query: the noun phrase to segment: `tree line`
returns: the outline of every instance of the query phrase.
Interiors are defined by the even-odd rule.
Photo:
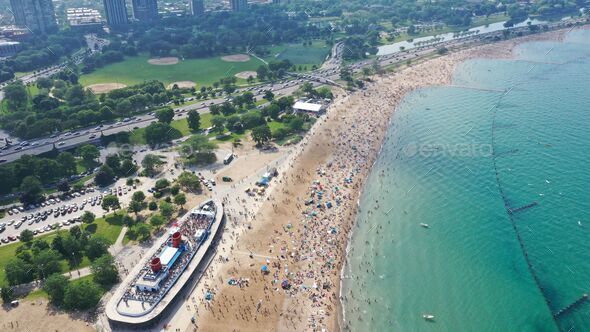
[[[68,232],[60,232],[49,242],[42,238],[33,238],[33,234],[29,229],[21,232],[21,245],[17,248],[15,256],[4,267],[8,284],[12,286],[26,283],[36,280],[44,280],[43,289],[48,295],[50,302],[56,306],[71,310],[83,310],[90,309],[96,306],[105,290],[109,288],[119,280],[118,272],[114,263],[114,259],[108,252],[110,241],[100,235],[94,235],[78,226],[73,226]],[[83,261],[85,257],[91,261],[92,280],[70,281],[63,275],[62,262],[66,261],[71,269],[78,267]],[[4,286],[2,290],[2,298],[5,303],[13,299],[12,288]],[[87,211],[82,218],[86,224],[94,222],[94,215]]]
[[[287,42],[292,42],[304,39],[314,39],[328,36],[332,33],[328,27],[322,28],[309,24],[306,15],[289,16],[281,8],[274,6],[251,6],[248,12],[208,12],[198,17],[173,17],[162,19],[157,25],[140,23],[134,26],[134,30],[125,41],[129,44],[136,45],[138,52],[147,52],[153,56],[181,56],[187,58],[200,58],[240,51],[250,51],[255,52],[265,46]]]
[[[15,72],[29,72],[44,68],[51,65],[55,65],[85,45],[85,40],[82,34],[78,32],[69,30],[63,30],[48,35],[32,34],[28,35],[21,43],[21,51],[11,57],[0,63],[0,83],[14,78]]]
[[[36,83],[39,90],[38,94],[31,96],[26,88],[20,81],[7,85],[4,90],[7,108],[0,116],[0,126],[11,134],[25,139],[38,137],[68,130],[99,124],[119,118],[127,117],[144,112],[148,109],[167,102],[182,92],[175,90],[166,90],[162,82],[151,81],[120,89],[98,96],[77,83],[77,74],[65,81],[60,75],[50,79],[46,78],[39,79]]]

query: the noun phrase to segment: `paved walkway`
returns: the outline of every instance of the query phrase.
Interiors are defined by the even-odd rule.
[[[63,276],[69,277],[70,280],[73,280],[81,278],[89,275],[92,273],[90,267],[86,267],[79,269],[70,271],[62,274],[65,275]]]
[[[125,226],[124,226],[114,244],[109,247],[109,252],[110,252],[112,256],[117,256],[118,253],[122,250],[124,246],[123,243],[124,237],[129,227]]]

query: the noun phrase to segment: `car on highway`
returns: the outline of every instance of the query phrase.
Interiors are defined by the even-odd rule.
[[[62,146],[66,144],[64,143],[66,142],[62,141],[58,143],[58,146]]]

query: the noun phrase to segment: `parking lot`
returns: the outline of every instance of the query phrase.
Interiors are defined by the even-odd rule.
[[[101,216],[106,212],[101,208],[102,198],[108,194],[116,194],[121,200],[124,196],[128,196],[134,189],[123,184],[119,184],[110,187],[101,191],[93,187],[61,196],[63,198],[51,198],[39,205],[32,206],[27,209],[21,206],[7,211],[5,217],[0,220],[0,243],[5,244],[18,240],[21,232],[26,229],[31,230],[35,235],[45,233],[58,228],[68,228],[76,224],[81,222],[81,216],[86,210],[94,213],[97,217]]]

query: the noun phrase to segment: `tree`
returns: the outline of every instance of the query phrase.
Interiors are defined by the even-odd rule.
[[[66,192],[70,190],[70,186],[68,182],[66,181],[61,181],[57,184],[57,188],[59,191]]]
[[[161,191],[165,189],[170,186],[170,182],[167,179],[163,178],[156,181],[155,186],[156,190]]]
[[[201,185],[199,178],[194,174],[190,172],[186,172],[181,173],[178,178],[177,180],[180,185],[181,186],[187,191],[195,192],[199,190]]]
[[[136,235],[138,240],[140,241],[144,241],[148,239],[149,239],[150,235],[151,235],[149,226],[147,224],[143,223],[139,223],[134,229]]]
[[[98,235],[93,235],[88,241],[86,248],[86,255],[91,261],[108,253],[108,249],[110,245],[110,241],[102,236]]]
[[[4,95],[8,102],[8,107],[12,110],[16,111],[20,109],[25,107],[28,99],[28,95],[24,85],[23,86],[22,82],[17,80],[16,82],[7,85],[4,89]]]
[[[174,196],[174,203],[182,208],[183,208],[184,204],[186,204],[186,197],[184,193],[179,193]]]
[[[277,104],[273,103],[267,107],[266,108],[268,114],[272,119],[277,120],[278,120],[281,110],[280,106]]]
[[[33,204],[38,202],[43,199],[41,183],[37,177],[33,176],[28,176],[22,179],[21,185],[21,189],[20,187],[22,193],[21,197],[21,201],[25,204]]]
[[[9,286],[4,286],[0,291],[0,297],[1,297],[4,304],[8,304],[14,300],[15,298],[13,290],[13,288]]]
[[[273,131],[272,136],[275,139],[281,139],[285,137],[289,134],[289,132],[286,128],[282,127],[280,127]]]
[[[180,189],[180,185],[176,184],[174,184],[170,189],[170,193],[173,195],[177,195],[179,193]]]
[[[158,207],[156,202],[154,201],[150,201],[148,204],[148,208],[150,211],[154,211],[157,210]]]
[[[71,153],[67,152],[62,152],[57,156],[56,160],[59,164],[64,175],[72,175],[77,173],[77,166],[76,161],[74,157]]]
[[[119,280],[118,271],[114,263],[114,258],[110,254],[106,253],[94,261],[91,266],[91,270],[93,275],[93,280],[97,283],[105,287],[110,286],[114,284]]]
[[[83,222],[86,224],[90,224],[94,222],[95,220],[95,214],[89,211],[85,211],[81,217],[82,222]]]
[[[303,125],[304,122],[302,118],[298,116],[296,116],[289,121],[287,125],[288,125],[290,131],[295,132],[296,132],[302,129]]]
[[[111,168],[115,174],[117,174],[121,173],[121,167],[122,159],[120,155],[118,154],[110,154],[106,156],[105,164]]]
[[[260,65],[256,71],[257,72],[257,76],[260,80],[264,80],[266,77],[268,73],[268,67],[264,65]]]
[[[214,115],[211,119],[211,123],[213,127],[214,130],[221,134],[224,131],[225,127],[225,123],[226,121],[224,117],[219,115]]]
[[[29,263],[19,258],[13,258],[8,262],[4,268],[7,280],[10,285],[16,285],[28,282],[34,280],[34,274],[30,272],[34,267]]]
[[[144,135],[147,143],[153,146],[157,144],[171,141],[173,139],[180,137],[180,133],[175,129],[166,123],[158,122],[157,123],[153,123],[146,127],[145,130]]]
[[[37,87],[40,89],[50,89],[53,85],[53,81],[49,78],[43,77],[39,77],[36,82]]]
[[[152,154],[146,154],[141,163],[143,168],[144,168],[148,175],[152,176],[157,172],[157,168],[163,164],[165,163],[156,155]]]
[[[155,214],[151,216],[150,220],[150,224],[157,229],[159,229],[159,227],[165,223],[165,221],[164,217],[160,214]]]
[[[133,175],[136,171],[138,167],[134,163],[131,158],[126,158],[122,160],[121,166],[119,174],[121,176],[129,176]]]
[[[63,257],[69,260],[70,266],[74,267],[82,263],[83,255],[84,244],[85,238],[81,238],[81,232],[78,234],[72,233],[76,230],[80,231],[78,226],[78,228],[72,227],[70,230],[70,234],[66,234],[61,241],[63,246],[60,251]]]
[[[185,163],[190,164],[208,164],[213,162],[217,159],[214,151],[217,147],[217,145],[209,140],[206,136],[200,135],[194,135],[186,140],[180,147],[180,153],[183,158]]]
[[[27,229],[24,230],[20,232],[20,241],[24,243],[27,243],[33,240],[34,235],[33,232]]]
[[[53,304],[59,307],[63,304],[64,297],[65,291],[69,284],[68,278],[59,273],[55,273],[48,277],[45,282],[43,286],[43,290],[48,294],[49,301]]]
[[[101,166],[98,172],[96,173],[94,181],[99,186],[106,186],[110,184],[115,181],[114,180],[115,174],[112,168],[105,164],[105,165]]]
[[[145,200],[146,196],[143,192],[144,191],[135,191],[132,196],[132,201],[136,201],[141,203],[142,202]]]
[[[143,203],[139,201],[133,200],[129,203],[128,207],[128,211],[135,214],[136,218],[138,217],[138,213],[142,211],[143,209]]]
[[[160,214],[164,217],[168,219],[171,218],[174,212],[174,207],[169,203],[165,201],[162,201],[159,205]]]
[[[194,110],[190,110],[188,113],[188,119],[187,117],[188,127],[193,131],[197,131],[200,129],[201,121],[200,115],[198,111]]]
[[[101,204],[102,209],[108,212],[110,209],[116,210],[120,208],[120,203],[118,197],[114,195],[106,195],[103,199],[102,203]]]
[[[272,101],[273,100],[275,96],[273,92],[270,90],[266,90],[264,94],[264,97],[262,97],[268,101]]]
[[[156,117],[158,121],[163,123],[170,124],[174,117],[174,111],[171,107],[167,107],[157,110],[155,113]]]
[[[243,128],[243,125],[239,116],[237,115],[232,115],[226,118],[226,125],[228,129],[233,131],[236,132],[241,132]]]
[[[87,144],[78,148],[78,154],[87,165],[90,165],[96,161],[100,156],[100,151],[95,145]]]
[[[49,249],[40,252],[36,255],[33,256],[32,263],[37,273],[37,277],[44,279],[51,274],[61,272],[61,268],[60,255],[53,250]]]
[[[65,290],[63,302],[65,308],[72,310],[84,310],[94,308],[98,303],[101,297],[101,292],[97,284],[88,280],[83,280],[79,281],[75,281],[68,284]]]
[[[268,125],[264,125],[256,127],[252,130],[251,136],[252,134],[252,139],[256,142],[257,146],[260,146],[269,141],[272,135],[271,136],[271,131]]]
[[[117,113],[122,116],[126,116],[130,114],[133,110],[133,106],[129,100],[127,99],[123,99],[118,102],[117,103],[115,107]]]
[[[314,91],[313,86],[310,82],[305,82],[301,87],[301,91],[307,94],[313,94]]]

